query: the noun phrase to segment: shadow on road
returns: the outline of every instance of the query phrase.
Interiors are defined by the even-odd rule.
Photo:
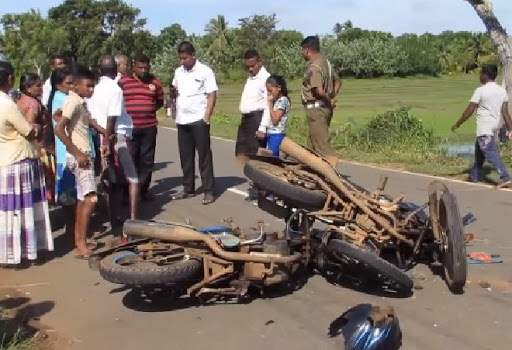
[[[219,197],[225,193],[230,188],[238,186],[247,182],[247,179],[245,178],[231,176],[227,176],[225,177],[217,177],[216,180],[216,190],[217,194]]]
[[[154,313],[175,311],[187,309],[195,307],[202,307],[227,305],[248,304],[258,299],[271,299],[282,298],[291,295],[304,287],[311,275],[309,271],[304,270],[297,273],[292,283],[272,286],[261,289],[254,287],[250,287],[247,293],[244,297],[238,298],[218,296],[184,297],[177,295],[170,289],[164,287],[144,288],[135,288],[123,287],[112,289],[111,294],[129,291],[124,296],[122,301],[124,306],[134,311],[143,312]]]
[[[491,165],[485,164],[482,171],[480,175],[480,180],[484,183],[493,185],[497,185],[499,181],[499,179],[497,176],[496,171],[490,166]],[[472,167],[468,167],[468,168],[461,170],[463,171],[447,174],[447,176],[455,176],[468,175]]]
[[[327,282],[340,287],[350,289],[361,293],[380,297],[397,299],[410,298],[413,294],[413,290],[406,290],[395,288],[392,286],[386,285],[379,281],[372,279],[362,280],[359,278],[349,276],[345,274],[334,273],[328,272],[323,275]]]
[[[55,304],[53,301],[46,301],[34,304],[30,304],[31,299],[21,295],[20,291],[8,289],[4,289],[0,291],[0,329],[2,334],[2,338],[0,342],[0,349],[5,345],[9,349],[10,342],[13,341],[13,344],[20,344],[33,338],[36,333],[40,330],[38,326],[39,320],[42,316],[48,313],[54,308]]]
[[[172,201],[172,196],[180,191],[177,189],[180,188],[182,183],[182,177],[169,177],[154,181],[154,185],[149,190],[154,194],[155,198],[152,202],[142,202],[140,205],[140,218],[143,220],[151,220],[161,213],[165,211],[165,206]],[[246,182],[245,178],[230,176],[225,177],[216,177],[216,191],[218,198],[222,195],[230,188],[241,185]],[[196,190],[195,194],[199,195],[203,193],[202,185]]]
[[[160,162],[154,163],[153,168],[153,172],[156,172],[162,170],[166,168],[170,165],[174,163],[173,161],[163,161],[165,162]]]

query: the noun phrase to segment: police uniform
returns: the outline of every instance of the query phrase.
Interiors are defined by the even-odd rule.
[[[325,157],[336,156],[336,152],[330,144],[329,129],[333,114],[333,109],[322,100],[316,100],[311,89],[322,87],[330,96],[334,91],[334,81],[339,79],[328,60],[323,55],[319,55],[315,60],[309,61],[307,67],[303,82],[302,91],[302,101],[306,109],[307,120],[308,124],[308,147]]]

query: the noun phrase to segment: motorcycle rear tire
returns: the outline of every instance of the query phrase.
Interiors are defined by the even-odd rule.
[[[274,169],[278,171],[282,171],[283,167],[258,160],[249,160],[245,165],[244,170],[244,174],[255,184],[262,189],[268,191],[289,205],[310,210],[319,210],[323,207],[327,199],[327,195],[324,191],[308,189],[288,182],[267,172],[265,169]]]
[[[120,260],[137,254],[130,251],[120,251],[105,257],[100,263],[100,275],[106,280],[112,283],[133,286],[142,286],[171,285],[182,287],[188,286],[201,279],[202,273],[202,263],[195,259],[188,259],[165,265],[159,265],[141,260],[132,264],[121,264]]]
[[[403,271],[394,265],[383,259],[373,253],[357,247],[344,241],[336,239],[331,239],[327,245],[327,251],[331,253],[344,255],[364,265],[373,272],[378,274],[387,280],[392,282],[399,286],[399,288],[405,291],[409,291],[413,288],[414,284],[410,277]]]

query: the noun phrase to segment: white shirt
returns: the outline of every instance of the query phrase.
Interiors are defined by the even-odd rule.
[[[176,105],[176,124],[190,124],[201,120],[204,118],[207,106],[207,95],[218,90],[215,76],[212,69],[198,61],[191,70],[187,70],[182,66],[176,69],[172,85],[178,90],[178,95]]]
[[[267,99],[267,95],[266,82],[270,75],[265,67],[261,67],[258,73],[254,76],[250,76],[247,80],[243,90],[239,107],[242,114],[247,114],[256,111],[264,111],[268,109]]]
[[[43,90],[41,100],[42,104],[46,107],[48,103],[49,98],[52,90],[50,78],[48,78],[45,82],[43,86]]]
[[[475,90],[470,102],[478,104],[477,114],[476,118],[477,122],[477,136],[491,135],[495,135],[496,131],[500,128],[502,118],[502,107],[504,103],[508,102],[508,98],[506,90],[495,82],[489,82]]]
[[[95,86],[93,95],[87,102],[91,117],[96,120],[101,127],[106,128],[108,117],[116,117],[115,128],[115,132],[118,134],[124,135],[131,138],[133,126],[133,121],[126,111],[124,104],[124,99],[122,90],[116,82],[115,80],[105,76],[102,76],[96,86]]]

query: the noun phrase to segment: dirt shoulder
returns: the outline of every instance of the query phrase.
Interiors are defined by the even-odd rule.
[[[68,349],[67,344],[69,344],[66,337],[51,327],[40,321],[41,317],[52,310],[54,303],[50,301],[42,302],[33,302],[30,293],[23,290],[23,285],[17,285],[13,276],[17,271],[13,269],[0,267],[0,333],[3,340],[2,346],[9,350],[59,350]]]

